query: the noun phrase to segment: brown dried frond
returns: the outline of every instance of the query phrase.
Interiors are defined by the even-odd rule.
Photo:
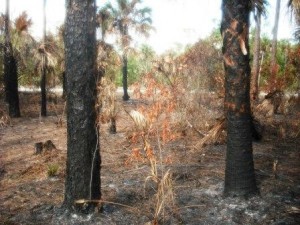
[[[26,12],[25,11],[21,13],[15,20],[15,26],[18,33],[27,32],[29,28],[32,24],[32,20],[27,18],[29,17],[28,16]]]
[[[210,128],[210,130],[206,136],[202,138],[198,144],[197,143],[196,148],[202,148],[205,144],[217,142],[220,138],[223,131],[225,130],[226,122],[225,118],[222,118],[216,125],[215,124],[211,130]]]
[[[97,110],[101,116],[99,120],[103,123],[108,123],[112,118],[116,118],[117,113],[116,96],[116,89],[115,85],[110,79],[106,79],[106,77],[102,77],[100,82],[98,83],[97,88],[97,104],[96,106]]]
[[[129,113],[130,116],[134,122],[138,130],[143,131],[147,131],[149,127],[149,122],[145,117],[143,114],[138,111],[134,110],[131,110]]]
[[[255,109],[255,112],[258,112],[266,117],[272,117],[274,114],[274,106],[271,101],[272,100],[266,99],[261,102],[263,103],[258,104]]]

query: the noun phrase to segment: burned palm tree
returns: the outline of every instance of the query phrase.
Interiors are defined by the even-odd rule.
[[[223,58],[225,70],[225,107],[227,127],[227,145],[226,158],[225,181],[225,188],[224,193],[228,196],[248,196],[257,192],[256,180],[255,179],[252,146],[252,134],[251,129],[252,123],[250,101],[250,59],[248,39],[249,33],[249,17],[251,8],[251,4],[250,0],[246,1],[232,0],[223,0],[222,5],[223,17],[222,15],[221,31],[223,39]]]
[[[9,111],[9,116],[12,117],[21,117],[19,105],[18,82],[18,72],[17,61],[14,55],[13,48],[11,41],[10,30],[10,20],[9,5],[10,1],[6,0],[6,8],[5,23],[4,34],[5,38],[4,47],[4,78],[6,102],[7,102]]]
[[[100,156],[99,133],[96,121],[96,112],[95,108],[96,102],[96,32],[96,16],[95,1],[72,0],[67,2],[66,7],[65,36],[65,51],[66,65],[67,87],[67,123],[68,141],[65,188],[64,201],[64,207],[69,210],[94,211],[95,205],[90,205],[87,203],[99,202],[101,198],[101,192],[100,167],[101,161]],[[74,203],[79,200],[83,200],[83,203],[88,202],[81,208],[74,207]]]
[[[45,95],[43,98],[46,97],[46,86],[51,81],[51,77],[50,76],[54,74],[55,70],[56,65],[57,67],[59,55],[61,51],[55,40],[53,36],[49,35],[46,39],[39,43],[36,43],[36,47],[35,47],[33,55],[34,55],[35,69],[34,69],[36,74],[41,74],[41,77],[43,81],[41,83],[44,87],[42,88],[45,88],[43,95]],[[47,74],[47,80],[42,77],[46,74]],[[45,101],[43,106],[40,107],[45,107],[46,101]],[[40,114],[45,117],[45,114]]]
[[[110,14],[113,19],[113,28],[119,33],[120,37],[120,43],[123,51],[122,60],[123,61],[122,70],[123,80],[122,78],[123,86],[123,92],[124,90],[123,100],[125,101],[129,100],[128,89],[128,84],[127,80],[128,76],[128,70],[127,66],[128,62],[128,50],[130,45],[131,39],[129,32],[131,28],[136,30],[139,34],[147,35],[151,27],[152,20],[150,19],[151,9],[147,7],[139,8],[138,5],[142,3],[142,0],[117,0],[117,6],[115,7],[110,3],[105,6],[106,11],[110,13]]]

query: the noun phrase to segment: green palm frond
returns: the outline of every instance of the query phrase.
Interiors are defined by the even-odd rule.
[[[131,28],[140,33],[144,35],[148,35],[147,29],[150,30],[151,28],[152,20],[150,16],[151,14],[151,8],[147,7],[138,7],[141,2],[143,1],[139,0],[117,0],[115,8],[110,2],[105,6],[103,10],[107,10],[112,17],[113,18],[112,27],[123,36],[125,36],[121,38],[121,43],[127,43],[132,38],[128,37],[128,30]]]

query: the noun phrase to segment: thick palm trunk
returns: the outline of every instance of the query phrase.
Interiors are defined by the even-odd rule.
[[[270,71],[271,75],[270,88],[269,88],[271,93],[277,89],[277,83],[276,79],[277,75],[277,62],[276,58],[277,48],[277,37],[279,20],[280,14],[280,10],[281,0],[277,0],[276,6],[275,21],[273,31],[272,47],[271,54],[271,58]]]
[[[5,51],[4,58],[4,76],[5,88],[6,102],[8,103],[9,115],[11,117],[20,117],[19,99],[18,88],[18,79],[17,64],[15,58],[10,52],[11,51]],[[7,48],[7,46],[4,47]]]
[[[225,107],[227,122],[227,147],[226,158],[225,181],[225,195],[230,196],[246,196],[257,192],[254,170],[252,147],[252,139],[251,124],[252,126],[250,103],[250,80],[249,49],[248,40],[250,1],[230,0],[223,0],[222,6],[223,14],[221,29],[223,40],[223,53],[225,72]]]
[[[7,0],[6,3],[5,29],[4,36],[5,34],[4,56],[4,76],[5,90],[6,102],[8,103],[9,111],[9,116],[12,117],[20,117],[19,99],[18,88],[18,78],[17,63],[15,58],[13,54],[13,51],[10,38],[9,23],[10,19],[9,12],[9,0]]]
[[[257,15],[255,17],[256,23],[256,27],[254,45],[253,64],[251,81],[251,85],[250,89],[251,95],[251,99],[252,103],[253,103],[258,100],[259,93],[259,89],[258,85],[259,83],[258,78],[259,80],[260,66],[260,43],[261,23],[261,13],[258,9]]]
[[[64,206],[71,210],[75,200],[81,199],[94,200],[98,200],[101,198],[100,185],[100,165],[101,161],[99,151],[99,143],[98,130],[96,126],[96,113],[95,109],[96,97],[96,52],[95,17],[95,1],[69,0],[66,2],[67,8],[66,22],[65,29],[65,44],[67,95],[67,162],[65,186],[65,191]]]

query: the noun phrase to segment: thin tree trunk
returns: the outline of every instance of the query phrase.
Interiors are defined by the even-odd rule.
[[[44,0],[43,11],[43,43],[44,45],[43,60],[42,70],[41,79],[40,85],[41,89],[41,116],[47,116],[47,107],[46,88],[46,82],[47,68],[47,58],[45,46],[46,42],[46,0]]]
[[[15,58],[13,54],[13,50],[10,37],[9,23],[10,19],[9,8],[9,0],[6,0],[6,4],[5,27],[5,31],[4,33],[5,37],[4,54],[4,77],[6,102],[8,103],[9,112],[9,116],[12,117],[20,117],[19,99],[18,88],[18,78],[17,63]]]
[[[99,150],[99,135],[96,123],[96,112],[95,108],[96,100],[96,41],[95,1],[69,0],[66,3],[67,7],[67,11],[65,29],[65,40],[67,95],[67,160],[66,173],[64,207],[73,211],[73,205],[75,200],[83,199],[90,200],[98,200],[101,198],[100,185],[100,164],[101,162]],[[84,211],[89,211],[94,208],[90,204]],[[77,209],[81,211],[84,209]]]
[[[257,189],[254,171],[253,155],[252,150],[252,134],[251,129],[252,123],[250,103],[250,67],[249,46],[248,42],[250,3],[249,1],[231,0],[223,0],[222,6],[223,14],[221,29],[223,40],[223,55],[225,71],[225,108],[227,124],[227,145],[226,158],[225,181],[225,187],[224,192],[226,196],[247,196],[256,193]]]
[[[128,91],[128,82],[127,84],[128,78],[128,62],[126,53],[124,53],[123,58],[123,65],[122,69],[123,79],[122,77],[123,89],[124,93],[123,98],[124,101],[128,101],[130,97],[129,98]]]
[[[277,62],[276,58],[277,48],[277,38],[278,28],[280,13],[280,8],[281,0],[277,0],[276,5],[275,21],[273,31],[273,37],[272,44],[271,57],[270,72],[271,76],[270,87],[270,92],[272,92],[276,90],[277,88],[277,83],[276,79],[277,75]]]
[[[42,69],[41,82],[40,84],[41,88],[41,116],[45,117],[46,115],[47,117],[47,106],[46,89],[46,62],[42,63],[44,64]],[[43,57],[43,61],[46,61],[46,57],[45,55],[41,56]]]
[[[261,13],[258,9],[257,15],[255,17],[256,23],[256,27],[254,45],[254,50],[252,74],[251,85],[250,89],[251,95],[251,99],[252,103],[253,103],[258,100],[259,91],[258,88],[258,83],[260,67],[260,41],[261,21]]]
[[[130,96],[128,94],[128,64],[127,53],[125,48],[129,47],[127,46],[124,46],[123,53],[123,65],[122,70],[123,78],[122,76],[123,89],[124,93],[123,98],[124,101],[128,101],[130,98]],[[128,35],[128,30],[127,25],[124,25],[122,30],[123,38],[125,38],[126,39]],[[127,45],[127,39],[125,42],[126,44]]]

